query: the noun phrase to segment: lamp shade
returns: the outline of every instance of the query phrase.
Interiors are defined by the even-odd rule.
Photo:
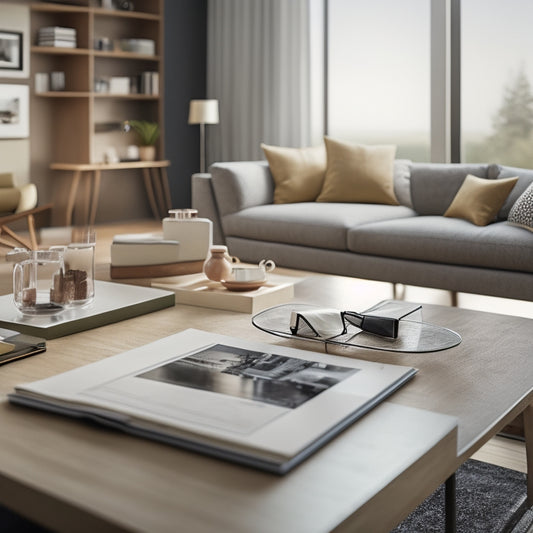
[[[218,124],[219,120],[218,100],[214,99],[209,99],[205,100],[191,100],[190,103],[188,124]]]

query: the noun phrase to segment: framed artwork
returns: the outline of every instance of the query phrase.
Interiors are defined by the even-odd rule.
[[[23,39],[22,32],[16,32],[0,30],[0,71],[22,71],[23,67]]]
[[[25,138],[29,136],[29,89],[28,85],[0,84],[0,138],[6,139],[9,138]]]

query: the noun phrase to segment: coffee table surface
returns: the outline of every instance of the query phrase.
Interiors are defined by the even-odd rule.
[[[330,353],[420,368],[418,375],[397,393],[287,476],[277,477],[59,417],[9,405],[4,397],[18,383],[40,379],[153,341],[189,327],[312,350],[321,350],[320,345],[269,336],[251,326],[250,315],[188,306],[178,306],[78,334],[48,341],[48,352],[0,368],[0,425],[0,501],[27,515],[67,531],[72,524],[83,524],[83,530],[118,530],[136,527],[148,531],[172,531],[180,523],[186,530],[281,531],[326,531],[336,527],[371,527],[373,531],[388,531],[496,432],[533,401],[533,379],[529,340],[532,320],[424,304],[424,320],[459,331],[464,342],[448,351],[425,354],[403,354],[354,349],[330,349]],[[295,285],[295,300],[342,309],[362,310],[377,302],[371,294],[360,294],[355,280],[317,274]],[[371,494],[359,488],[377,479]]]

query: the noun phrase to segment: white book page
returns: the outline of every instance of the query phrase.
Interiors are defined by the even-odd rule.
[[[95,407],[150,422],[159,429],[166,425],[188,435],[197,435],[203,440],[211,438],[218,442],[290,457],[342,422],[374,398],[413,370],[407,367],[387,365],[249,341],[195,330],[187,330],[150,344],[47,379],[17,387],[17,393],[57,400],[80,408]]]

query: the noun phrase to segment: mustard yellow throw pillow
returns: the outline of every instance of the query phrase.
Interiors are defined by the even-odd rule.
[[[495,180],[484,179],[471,175],[467,175],[462,185],[444,215],[448,217],[465,219],[479,226],[483,226],[487,225],[494,220],[500,208],[501,208],[518,179],[517,177]]]
[[[326,137],[325,142],[327,157],[327,167],[322,190],[316,202],[354,202],[399,205],[394,192],[393,171],[396,149],[395,145],[369,145],[349,144]]]
[[[293,148],[272,146],[261,144],[269,165],[274,181],[274,204],[315,201],[322,188],[326,166],[326,153],[324,145],[304,148]]]

